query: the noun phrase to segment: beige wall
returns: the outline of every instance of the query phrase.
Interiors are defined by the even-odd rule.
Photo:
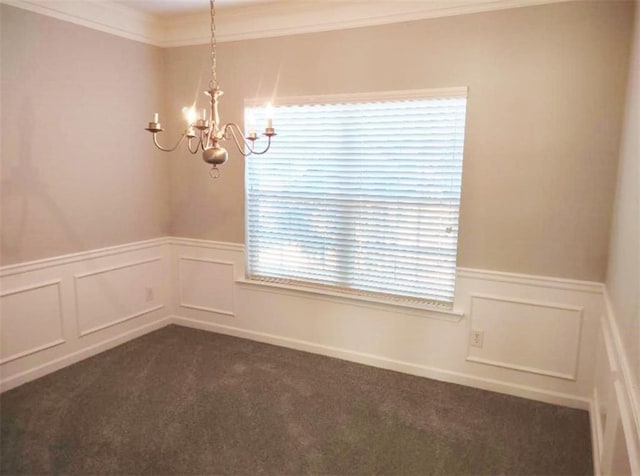
[[[242,121],[243,98],[270,96],[278,82],[276,95],[287,96],[465,86],[469,87],[467,133],[463,182],[459,266],[599,281],[604,281],[608,240],[631,25],[631,4],[611,2],[574,2],[374,27],[219,44],[218,76],[225,93],[221,111],[224,120]],[[244,242],[243,160],[234,153],[218,181],[210,180],[201,158],[178,154],[171,159],[172,231],[174,235],[237,242]],[[171,48],[165,53],[169,112],[191,102],[207,82],[208,46]]]
[[[617,322],[624,342],[632,373],[636,378],[636,385],[640,385],[640,195],[640,7],[636,6],[635,29],[628,84],[624,127],[621,142],[618,181],[611,234],[610,257],[606,281],[607,288]],[[636,395],[640,395],[640,388],[636,388]]]
[[[630,2],[574,2],[366,28],[219,44],[219,78],[225,91],[221,110],[224,120],[242,121],[243,99],[270,95],[289,96],[461,86],[469,86],[468,120],[461,218],[459,266],[601,281],[604,277],[631,25]],[[180,124],[166,120],[196,98],[201,102],[208,77],[208,46],[160,49],[2,5],[2,265],[170,234],[235,242],[244,242],[244,163],[234,152],[219,181],[212,181],[201,158],[180,152],[168,155],[155,151],[142,128],[152,113],[158,111],[171,132],[162,140],[173,141]]]
[[[162,86],[163,50],[1,4],[2,28],[1,60],[2,64],[1,229],[1,264],[8,264],[167,235],[168,229],[168,205],[169,187],[167,158],[155,151],[144,128],[152,113],[163,105]]]

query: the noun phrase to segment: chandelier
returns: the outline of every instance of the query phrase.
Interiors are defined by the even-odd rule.
[[[210,43],[211,71],[211,78],[209,82],[209,89],[204,92],[209,98],[209,115],[204,107],[200,116],[197,115],[195,105],[183,109],[187,122],[187,127],[173,147],[164,147],[159,144],[157,135],[164,130],[160,122],[158,112],[154,116],[153,121],[148,123],[146,130],[152,133],[155,146],[162,151],[171,152],[177,149],[186,139],[188,152],[195,154],[201,150],[203,160],[212,166],[210,172],[211,178],[217,178],[220,174],[218,166],[224,164],[228,158],[227,150],[220,145],[221,142],[232,139],[239,152],[244,156],[265,154],[269,149],[271,144],[271,138],[276,135],[270,112],[271,106],[267,106],[267,122],[263,134],[267,139],[267,144],[263,150],[257,152],[255,142],[259,138],[256,132],[252,129],[245,138],[239,125],[233,122],[222,124],[219,117],[218,102],[223,93],[218,84],[216,72],[216,33],[214,0],[210,0],[210,23],[211,39]]]

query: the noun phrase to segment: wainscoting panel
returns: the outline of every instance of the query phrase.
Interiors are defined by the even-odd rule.
[[[567,406],[590,409],[594,446],[594,466],[597,474],[625,472],[640,476],[640,396],[630,371],[610,306],[605,306],[602,284],[459,268],[454,309],[448,319],[446,313],[334,295],[309,289],[284,289],[246,281],[241,273],[245,266],[243,245],[181,238],[162,238],[0,268],[0,329],[2,348],[0,355],[0,391],[4,391],[172,323],[247,338],[398,371]],[[484,331],[483,347],[470,347],[470,334],[472,329]]]
[[[483,337],[482,347],[472,346],[470,341],[468,359],[469,361],[571,380],[576,380],[583,309],[579,307],[543,302],[538,302],[491,296],[473,295],[471,299],[470,314],[470,323],[472,331],[484,332],[484,328],[492,330]]]
[[[78,325],[80,336],[85,336],[123,322],[160,309],[165,306],[162,302],[163,272],[162,257],[158,256],[147,259],[121,264],[116,266],[80,274],[74,276],[75,280],[76,301]]]
[[[0,295],[1,324],[2,328],[0,345],[0,365],[20,358],[64,343],[63,322],[60,288],[60,280],[53,280],[20,288],[4,290]]]
[[[182,307],[231,316],[234,316],[234,263],[232,262],[182,256],[179,259],[179,306]]]
[[[0,271],[0,337],[1,341],[0,368],[0,391],[4,391],[54,371],[167,324],[171,297],[169,285],[170,265],[168,239],[156,239],[2,267]]]
[[[173,312],[173,323],[270,343],[418,375],[583,409],[588,409],[594,369],[593,349],[597,333],[598,317],[602,310],[602,285],[596,283],[477,270],[459,270],[453,314],[447,320],[444,314],[390,302],[382,303],[310,288],[298,289],[248,281],[241,275],[246,266],[243,247],[237,244],[178,238],[172,238],[173,286],[180,291]],[[475,324],[483,326],[485,345],[479,354],[469,350],[469,333]],[[518,346],[505,337],[506,333],[515,333]],[[231,322],[223,311],[232,312],[236,315]],[[472,296],[476,296],[476,311],[472,311]],[[489,300],[493,296],[498,296],[501,300]]]
[[[632,375],[612,309],[605,292],[606,309],[601,318],[596,350],[597,360],[590,413],[591,419],[595,475],[627,475],[640,476],[640,397],[639,390],[635,383],[640,377]]]

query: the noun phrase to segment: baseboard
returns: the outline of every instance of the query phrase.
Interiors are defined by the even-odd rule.
[[[590,423],[592,446],[592,453],[594,476],[601,476],[600,459],[602,444],[602,440],[601,427],[598,409],[599,403],[597,393],[594,392],[594,396],[589,403],[589,409]]]
[[[445,382],[453,383],[538,401],[585,410],[589,410],[590,400],[583,397],[538,389],[531,387],[508,383],[421,365],[391,359],[380,356],[334,347],[322,345],[311,342],[265,333],[178,316],[171,316],[171,322],[178,325],[232,336],[340,359],[384,369],[432,379]]]
[[[93,356],[141,336],[164,327],[172,323],[172,319],[168,317],[164,317],[151,323],[133,329],[106,340],[51,361],[0,381],[0,393],[4,392],[23,384],[41,377]]]

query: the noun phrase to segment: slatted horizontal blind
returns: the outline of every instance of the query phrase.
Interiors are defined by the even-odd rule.
[[[247,272],[250,279],[272,280],[288,284],[327,286],[338,290],[412,300],[450,307],[454,297],[458,224],[467,90],[457,90],[442,97],[426,97],[419,93],[413,98],[355,101],[318,100],[275,106],[274,124],[278,133],[269,152],[263,156],[248,158],[246,165]],[[244,117],[252,117],[259,124],[265,120],[265,108],[248,107]]]

